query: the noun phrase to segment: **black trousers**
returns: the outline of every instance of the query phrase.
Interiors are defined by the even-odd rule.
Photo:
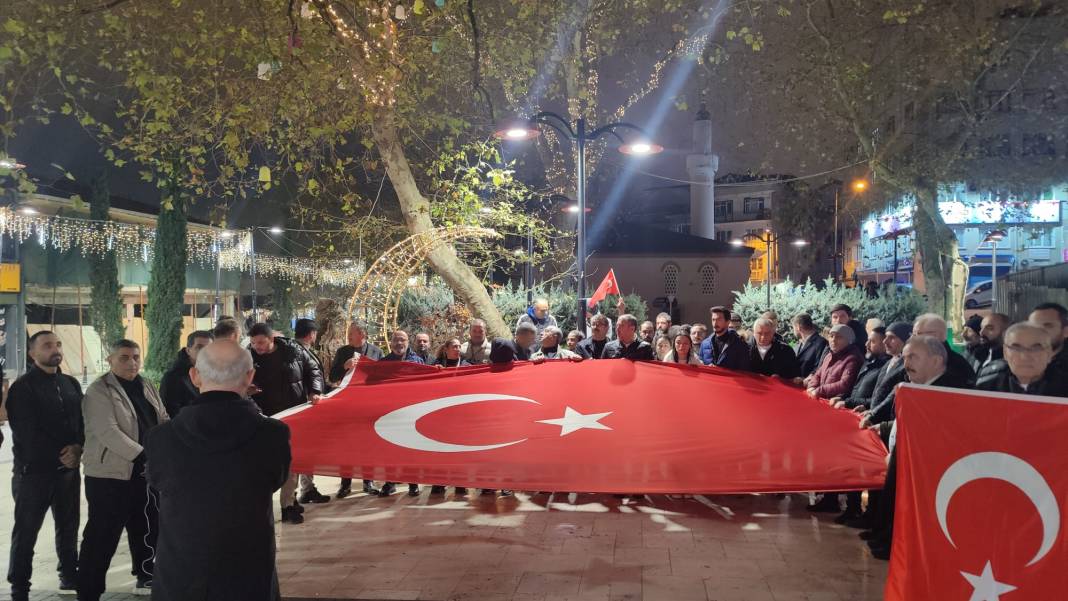
[[[15,503],[8,576],[12,592],[18,594],[30,591],[34,550],[38,535],[46,514],[51,509],[55,525],[55,544],[58,561],[58,571],[62,579],[73,582],[77,574],[77,533],[80,521],[80,503],[81,479],[78,469],[64,469],[43,473],[19,473],[17,466],[12,481],[12,492]]]
[[[135,474],[129,481],[107,478],[85,477],[85,489],[88,506],[88,518],[83,534],[80,556],[84,558],[80,566],[78,581],[78,601],[97,601],[105,591],[107,572],[123,531],[126,531],[132,562],[132,575],[150,579],[153,571],[154,551],[158,534],[158,500],[155,494],[151,493],[139,469],[135,467]]]

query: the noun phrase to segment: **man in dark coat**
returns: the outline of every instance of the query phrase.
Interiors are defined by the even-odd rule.
[[[76,379],[58,371],[63,359],[61,340],[51,331],[40,331],[29,338],[28,352],[33,363],[27,373],[14,381],[9,389],[6,407],[12,434],[13,467],[12,490],[14,505],[8,577],[14,601],[28,600],[35,543],[45,516],[51,508],[55,523],[60,591],[66,593],[75,591],[77,568],[77,540],[80,517],[80,497],[81,483],[79,463],[84,443],[84,427],[82,415],[82,391]]]
[[[913,336],[929,336],[943,341],[947,354],[946,369],[954,379],[964,381],[968,387],[975,385],[976,380],[976,373],[967,359],[952,349],[946,341],[948,329],[946,321],[939,315],[932,313],[927,313],[916,318],[913,325]]]
[[[610,325],[608,317],[598,312],[589,319],[591,335],[579,342],[577,346],[577,352],[585,359],[600,359],[604,349],[609,341],[608,336]]]
[[[256,391],[251,398],[266,416],[274,415],[307,402],[316,403],[322,395],[323,377],[317,366],[298,343],[285,337],[275,336],[271,327],[264,323],[256,323],[249,330],[249,348],[255,368],[253,381]],[[303,522],[302,509],[296,501],[294,494],[298,486],[297,475],[292,475],[282,488],[280,499],[283,523],[299,524]],[[317,493],[314,502],[327,502],[329,497]]]
[[[189,370],[195,364],[197,353],[214,340],[214,334],[209,331],[198,330],[191,333],[187,336],[187,343],[185,348],[179,350],[176,358],[170,369],[163,375],[160,381],[159,393],[169,416],[175,418],[179,411],[199,395],[189,376]]]
[[[492,341],[489,359],[490,364],[508,364],[512,362],[530,360],[530,346],[535,344],[537,333],[536,327],[531,322],[520,322],[516,327],[514,339],[510,340],[502,338],[497,338]]]
[[[1050,337],[1054,354],[1047,369],[1047,378],[1068,382],[1068,345],[1065,344],[1068,339],[1068,308],[1056,303],[1048,302],[1036,306],[1030,314],[1028,322],[1043,328]]]
[[[710,309],[710,317],[713,333],[701,343],[699,356],[704,364],[742,371],[748,370],[749,356],[748,344],[733,330],[729,328],[731,312],[723,306],[715,306]]]
[[[753,342],[750,347],[749,363],[750,371],[767,376],[773,376],[789,381],[798,376],[799,372],[796,356],[792,348],[776,338],[775,325],[771,319],[761,317],[755,322],[753,328]]]
[[[885,339],[886,328],[880,326],[873,329],[868,339],[867,346],[867,353],[853,389],[848,395],[832,399],[837,409],[842,407],[853,409],[865,402],[872,396],[883,372],[882,368],[890,359],[884,343]]]
[[[820,335],[811,316],[805,312],[794,317],[792,325],[799,342],[795,350],[799,367],[799,376],[794,383],[801,385],[801,380],[814,373],[819,366],[823,355],[829,345],[826,339]]]
[[[651,360],[655,359],[653,348],[650,344],[638,336],[638,321],[636,317],[630,314],[622,314],[617,318],[616,327],[617,339],[609,342],[605,346],[601,356],[602,359],[612,359]]]
[[[1063,378],[1053,378],[1047,371],[1048,366],[1054,355],[1050,338],[1045,329],[1027,322],[1021,322],[1008,328],[1004,336],[1004,352],[1007,368],[998,373],[996,377],[978,381],[977,389],[999,392],[1047,396],[1068,397],[1068,387]]]
[[[202,393],[174,419],[149,431],[146,444],[148,482],[159,494],[160,531],[156,553],[152,597],[157,601],[183,601],[280,600],[280,594],[275,564],[275,545],[272,497],[287,479],[290,464],[289,429],[284,423],[260,414],[257,406],[242,396],[254,377],[251,354],[231,341],[219,341],[205,347],[199,354],[193,380]],[[225,495],[204,495],[204,489],[227,491]]]
[[[354,358],[357,354],[362,357],[373,360],[380,360],[384,355],[382,349],[367,341],[366,327],[362,323],[354,322],[349,325],[347,332],[347,345],[340,347],[335,355],[330,369],[329,378],[330,382],[336,385],[342,380],[355,363]]]
[[[840,324],[849,326],[854,331],[854,341],[853,345],[862,355],[866,352],[867,331],[859,321],[854,319],[852,310],[850,306],[845,304],[838,304],[832,307],[830,318],[831,326]]]

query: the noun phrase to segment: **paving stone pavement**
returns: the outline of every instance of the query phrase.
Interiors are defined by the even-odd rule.
[[[361,493],[322,505],[307,505],[304,525],[277,524],[278,570],[283,596],[288,601],[418,599],[446,601],[882,601],[887,564],[872,558],[853,530],[832,524],[833,515],[807,513],[805,495],[751,495],[682,497],[655,495],[623,500],[610,495],[517,493],[514,497],[455,496],[451,487],[444,497],[431,497],[426,486],[419,497],[372,498]],[[34,601],[72,600],[57,594],[51,517],[47,518],[40,534],[34,564]],[[109,572],[107,601],[146,599],[129,593],[134,583],[127,543],[121,541]],[[13,505],[9,486],[0,483],[0,559],[8,558]],[[316,482],[323,493],[336,492],[338,479],[319,477]],[[0,474],[11,469],[7,444],[0,451]],[[0,601],[11,599],[4,583]],[[82,526],[87,517],[83,501]]]

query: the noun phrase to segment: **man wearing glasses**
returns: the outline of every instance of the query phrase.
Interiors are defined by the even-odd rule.
[[[1004,357],[1009,369],[1001,371],[996,378],[988,379],[980,382],[977,387],[982,390],[1021,394],[1064,397],[1068,397],[1068,388],[1062,378],[1051,378],[1047,373],[1047,368],[1054,356],[1052,341],[1046,330],[1039,326],[1026,322],[1022,322],[1009,327],[1004,336]]]

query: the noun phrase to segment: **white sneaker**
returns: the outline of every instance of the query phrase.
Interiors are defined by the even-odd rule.
[[[152,592],[152,579],[143,580],[139,577],[136,583],[132,590],[132,595],[145,596],[150,596]]]

